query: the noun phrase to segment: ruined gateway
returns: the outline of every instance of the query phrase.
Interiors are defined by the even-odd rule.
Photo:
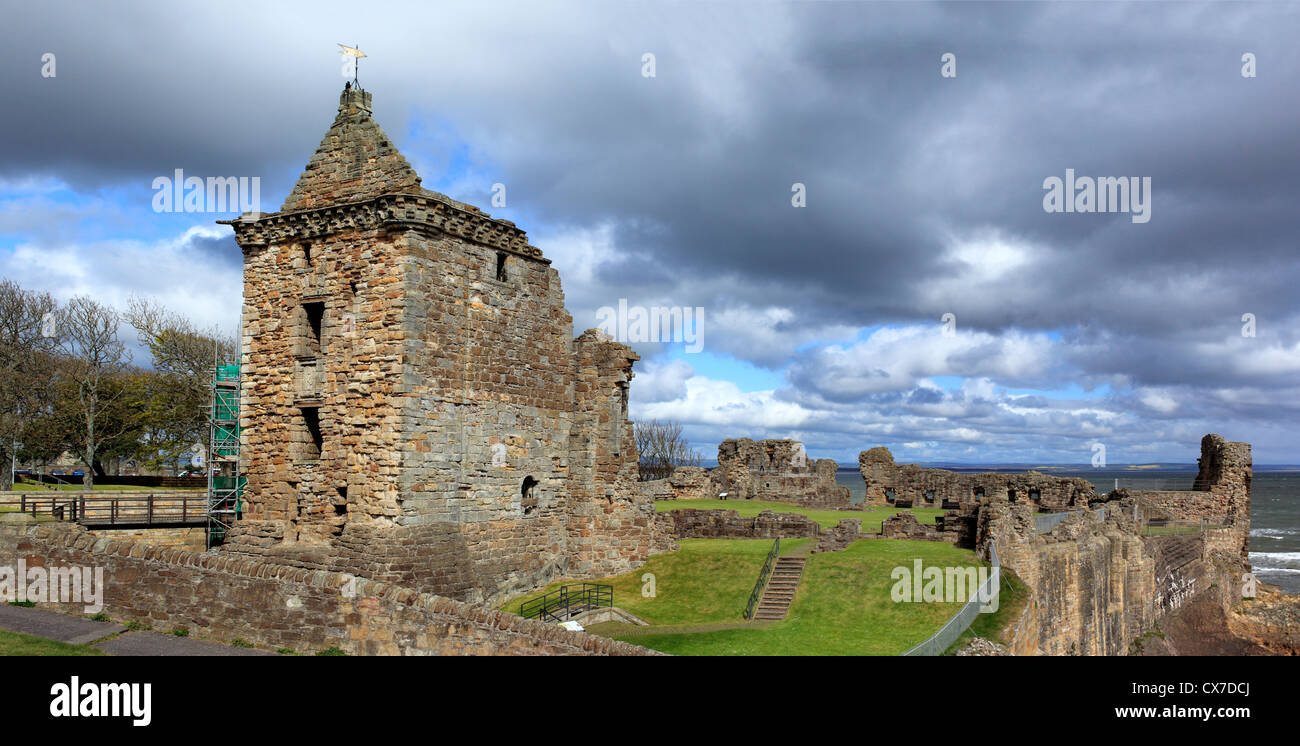
[[[653,500],[633,493],[638,461],[626,408],[635,352],[591,330],[574,339],[557,272],[515,225],[428,189],[373,119],[371,93],[347,87],[340,96],[337,117],[279,212],[229,220],[244,255],[241,406],[241,465],[247,477],[245,513],[221,551],[386,581],[462,600],[493,600],[540,587],[558,577],[600,577],[627,571],[643,563],[653,546]]]

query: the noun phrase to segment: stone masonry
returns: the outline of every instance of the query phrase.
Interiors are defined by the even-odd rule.
[[[1251,464],[1249,444],[1227,442],[1213,433],[1202,440],[1199,475],[1192,491],[1115,491],[1106,496],[1103,510],[1079,510],[1046,532],[1035,529],[1034,505],[1025,499],[1014,503],[1002,492],[975,505],[977,551],[986,556],[993,545],[1004,568],[1017,574],[1030,591],[1025,616],[1017,623],[1013,648],[1017,653],[1125,655],[1131,644],[1165,616],[1175,613],[1198,598],[1229,610],[1240,598],[1241,577],[1248,571],[1249,503]],[[1142,532],[1143,524],[1156,518],[1186,521],[1199,530],[1187,536]]]
[[[591,577],[631,570],[643,562],[655,542],[652,500],[634,491],[638,460],[626,407],[635,353],[592,330],[574,339],[557,271],[517,226],[426,188],[372,116],[372,94],[348,87],[342,92],[335,120],[278,214],[246,214],[230,224],[244,255],[241,467],[247,475],[246,510],[222,551],[266,558],[298,567],[345,572],[464,600],[491,600],[535,589],[558,577]]]
[[[1050,512],[1086,508],[1089,501],[1098,499],[1092,484],[1087,479],[1056,477],[1033,471],[1019,474],[992,473],[964,474],[942,469],[923,468],[915,464],[897,465],[887,447],[875,447],[859,454],[859,470],[865,482],[865,504],[878,506],[963,508],[996,495],[1005,495],[1012,502],[1023,501],[1033,504],[1038,511]]]
[[[723,440],[718,449],[718,468],[710,473],[718,492],[728,492],[727,499],[751,499],[794,503],[805,507],[850,509],[851,505],[849,488],[837,484],[835,477],[837,463],[829,459],[809,460],[802,444],[793,440],[754,440],[743,438]]]

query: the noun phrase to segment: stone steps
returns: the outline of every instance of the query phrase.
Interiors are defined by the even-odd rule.
[[[754,614],[754,620],[780,620],[786,617],[798,588],[806,561],[805,556],[778,557]]]

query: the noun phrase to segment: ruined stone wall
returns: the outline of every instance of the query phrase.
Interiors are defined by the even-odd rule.
[[[1180,521],[1205,521],[1212,551],[1247,562],[1249,553],[1250,491],[1253,468],[1250,444],[1228,441],[1216,434],[1208,434],[1202,438],[1198,474],[1190,491],[1118,491],[1137,499],[1141,514],[1146,518],[1162,518]]]
[[[610,341],[593,329],[574,340],[576,368],[575,431],[570,440],[571,477],[568,488],[568,550],[571,555],[571,577],[599,577],[623,573],[642,564],[649,555],[654,541],[654,500],[637,492],[638,456],[632,424],[628,419],[628,395],[635,355],[626,346]]]
[[[1045,534],[1035,534],[1031,507],[998,499],[979,506],[979,551],[986,553],[989,541],[995,543],[1002,565],[1017,574],[1030,589],[1027,607],[1035,618],[1018,620],[1013,634],[1016,652],[1056,655],[1124,655],[1133,643],[1162,618],[1181,609],[1197,597],[1223,587],[1236,587],[1241,565],[1216,559],[1207,538],[1201,535],[1140,536],[1140,520],[1134,517],[1132,497],[1108,503],[1104,520],[1097,511],[1083,511],[1067,519]]]
[[[802,444],[792,440],[768,440],[756,441],[745,438],[723,440],[718,449],[718,468],[711,473],[718,492],[728,492],[728,499],[753,499],[793,503],[812,508],[851,508],[849,488],[838,485],[835,479],[836,463],[831,459],[809,460]]]
[[[703,467],[679,466],[665,479],[652,480],[635,483],[635,489],[641,494],[646,495],[655,500],[692,500],[715,499],[720,489],[709,471]]]
[[[853,543],[864,537],[861,531],[861,519],[843,519],[833,527],[823,530],[820,534],[816,545],[813,551],[816,553],[844,551]]]
[[[0,562],[10,557],[23,557],[30,566],[91,566],[104,568],[104,613],[121,622],[137,621],[163,630],[184,627],[192,634],[228,644],[238,639],[268,648],[310,653],[333,647],[354,655],[656,655],[644,648],[582,633],[398,586],[335,573],[313,571],[215,553],[194,553],[127,542],[98,540],[79,527],[65,524],[35,528],[20,535],[0,534]],[[81,606],[70,605],[61,610],[81,614]]]
[[[865,482],[865,505],[908,507],[964,507],[1003,494],[1013,502],[1024,501],[1033,504],[1036,510],[1046,512],[1070,510],[1086,507],[1089,501],[1097,499],[1093,485],[1087,479],[1056,477],[1033,471],[1020,474],[987,473],[965,474],[942,469],[927,469],[914,464],[898,465],[887,447],[875,447],[859,454],[859,470]]]
[[[1104,522],[1097,521],[1095,512],[1085,512],[1067,519],[1047,534],[1033,534],[1033,510],[1026,504],[1013,505],[1001,498],[980,506],[980,552],[986,553],[989,538],[995,543],[1001,564],[1016,573],[1031,590],[1030,603],[1037,622],[1019,624],[1039,631],[1032,647],[1039,653],[1051,655],[1116,655],[1126,653],[1130,642],[1148,629],[1155,617],[1154,599],[1157,594],[1155,562],[1144,550],[1143,542],[1130,518],[1111,516]],[[1031,646],[1023,639],[1017,646],[1024,651]]]
[[[672,535],[678,539],[695,538],[735,538],[758,539],[814,537],[820,533],[820,524],[800,514],[764,511],[753,517],[743,517],[735,510],[714,510],[685,509],[665,511],[659,516],[670,516],[672,523]]]

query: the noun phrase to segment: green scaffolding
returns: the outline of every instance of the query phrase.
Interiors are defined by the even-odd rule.
[[[222,542],[242,513],[243,505],[242,498],[247,479],[239,472],[240,428],[239,423],[240,365],[217,365],[214,380],[210,419],[211,425],[209,450],[207,462],[208,483],[207,500],[207,544],[209,548]],[[219,469],[220,475],[213,473]]]

